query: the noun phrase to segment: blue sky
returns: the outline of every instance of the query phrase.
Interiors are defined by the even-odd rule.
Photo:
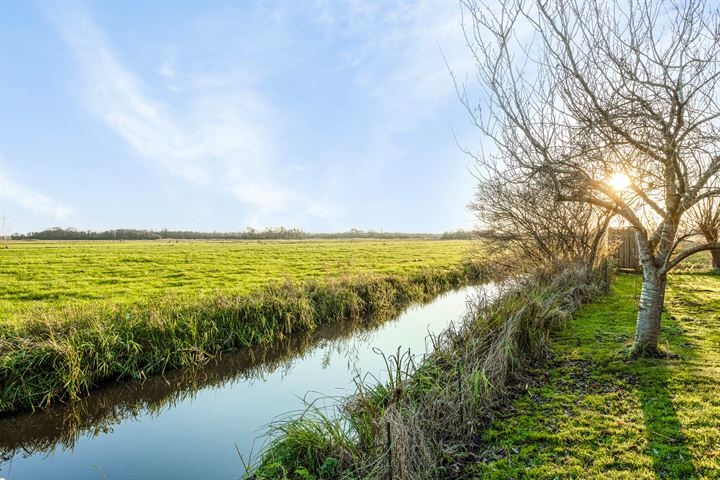
[[[466,207],[473,194],[472,160],[458,149],[454,134],[462,146],[474,149],[478,136],[457,99],[441,50],[457,76],[472,75],[472,63],[463,41],[457,2],[260,3],[220,2],[71,2],[41,3],[5,1],[0,4],[0,180],[2,211],[12,231],[22,232],[56,226],[95,230],[121,227],[237,231],[246,227],[287,226],[313,231],[337,231],[352,228],[401,231],[443,231],[473,225]]]

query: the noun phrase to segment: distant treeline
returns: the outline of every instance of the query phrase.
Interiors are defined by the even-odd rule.
[[[471,231],[459,230],[439,234],[423,233],[380,232],[372,230],[367,231],[354,229],[345,232],[333,233],[312,233],[293,228],[270,228],[263,230],[258,230],[250,228],[240,232],[209,232],[157,230],[118,229],[99,232],[89,231],[82,231],[71,228],[64,229],[56,227],[39,232],[32,232],[25,234],[15,234],[10,237],[14,240],[159,240],[163,239],[200,240],[257,240],[282,239],[291,240],[314,239],[349,239],[353,238],[402,239],[423,238],[446,239],[469,239],[473,236]]]

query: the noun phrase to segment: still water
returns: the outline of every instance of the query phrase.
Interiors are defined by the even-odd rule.
[[[428,304],[412,307],[393,320],[371,327],[346,324],[330,326],[265,349],[250,349],[228,356],[199,370],[173,372],[166,376],[104,388],[73,404],[41,412],[0,419],[0,478],[8,480],[123,479],[239,479],[244,471],[241,455],[247,458],[262,447],[264,427],[276,417],[303,408],[304,402],[323,396],[347,395],[354,391],[353,377],[371,375],[384,380],[384,361],[377,351],[393,354],[399,347],[420,356],[428,350],[428,333],[438,333],[463,317],[469,297],[493,296],[494,286],[469,287],[449,293]]]

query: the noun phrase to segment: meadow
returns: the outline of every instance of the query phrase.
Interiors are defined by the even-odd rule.
[[[195,367],[222,353],[252,346],[264,345],[316,329],[320,325],[347,320],[369,321],[373,318],[391,316],[410,303],[427,300],[443,291],[477,281],[481,272],[469,257],[469,241],[409,241],[119,242],[11,243],[1,251],[0,366],[0,412],[39,408],[84,395],[101,384],[128,378],[142,378],[180,367]]]
[[[243,294],[267,284],[288,279],[303,280],[373,273],[402,275],[419,272],[423,269],[454,266],[466,259],[471,242],[467,241],[415,240],[263,241],[101,241],[7,242],[0,252],[0,320],[39,306],[48,307],[83,304],[132,304],[149,301],[165,295],[194,296],[203,293]]]

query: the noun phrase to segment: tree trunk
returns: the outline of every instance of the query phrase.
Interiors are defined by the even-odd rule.
[[[707,225],[701,227],[705,240],[709,243],[717,242],[720,241],[720,231],[710,226],[709,225],[713,222],[709,220]],[[710,250],[712,267],[713,269],[720,270],[720,250]]]
[[[634,353],[640,355],[652,355],[658,352],[658,340],[660,329],[661,317],[663,310],[666,287],[666,273],[661,273],[655,268],[644,266],[643,273],[643,280],[640,299],[640,304],[637,319]]]
[[[720,250],[711,250],[712,262],[712,268],[718,270],[720,270]]]

